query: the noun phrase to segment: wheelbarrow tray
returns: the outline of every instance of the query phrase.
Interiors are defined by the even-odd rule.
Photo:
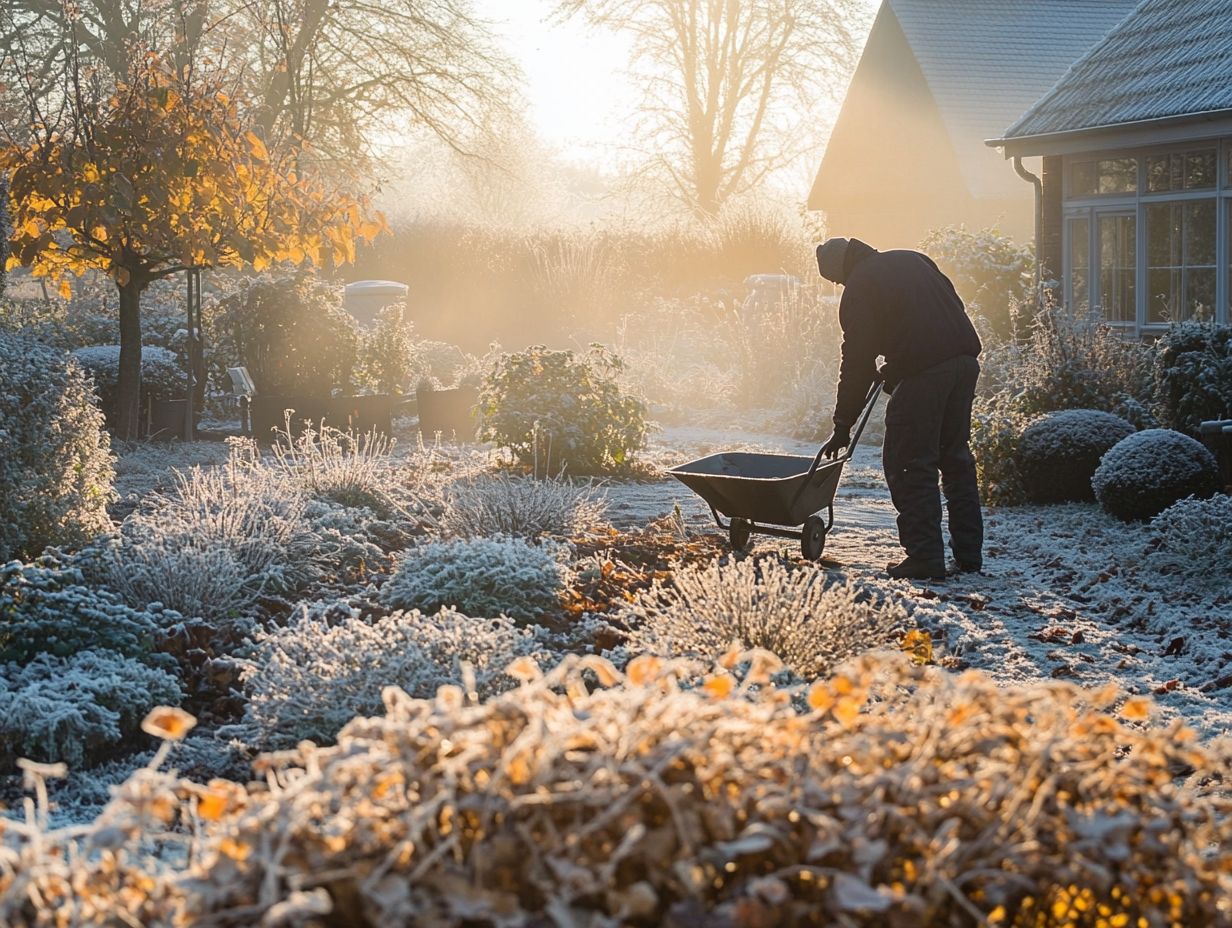
[[[823,464],[812,470],[814,458],[805,456],[743,452],[723,452],[699,459],[671,469],[667,472],[686,485],[718,513],[756,523],[784,526],[800,526],[810,516],[830,506],[833,502],[843,468],[844,459]]]

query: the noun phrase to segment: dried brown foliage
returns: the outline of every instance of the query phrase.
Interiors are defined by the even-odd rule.
[[[725,655],[702,687],[682,692],[676,680],[698,668],[642,656],[623,675],[599,658],[570,658],[545,676],[526,658],[509,669],[526,682],[517,690],[479,705],[457,687],[443,687],[433,701],[386,690],[387,717],[353,721],[333,749],[305,745],[262,760],[266,783],[246,789],[219,780],[202,787],[146,770],[125,785],[74,855],[66,834],[9,823],[0,835],[0,920],[9,925],[569,925],[590,927],[627,925],[1067,925],[1224,926],[1232,923],[1232,804],[1221,791],[1230,756],[1227,746],[1200,746],[1184,726],[1153,724],[1148,701],[1089,691],[1059,682],[1001,689],[976,672],[957,676],[887,655],[864,657],[806,690],[784,691],[767,685],[779,662],[765,651]],[[145,856],[179,822],[187,852]],[[728,669],[747,662],[751,670],[739,681]]]

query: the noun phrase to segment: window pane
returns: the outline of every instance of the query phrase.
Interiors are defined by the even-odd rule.
[[[1216,269],[1212,267],[1188,269],[1185,276],[1185,298],[1182,308],[1182,320],[1213,321],[1216,295]]]
[[[1183,158],[1178,154],[1149,155],[1146,161],[1147,183],[1147,192],[1164,192],[1172,190],[1181,189],[1183,182]]]
[[[1216,209],[1214,199],[1186,202],[1184,219],[1185,237],[1185,262],[1187,266],[1202,265],[1215,266],[1216,242]]]
[[[1151,268],[1148,273],[1147,323],[1166,323],[1176,318],[1178,312],[1177,308],[1181,289],[1181,270],[1176,268],[1165,268],[1161,269]]]
[[[1205,149],[1186,153],[1185,158],[1184,185],[1186,189],[1204,189],[1216,187],[1217,162],[1215,149]]]
[[[1097,189],[1095,166],[1095,162],[1080,162],[1072,165],[1071,174],[1071,196],[1083,196],[1095,194]]]
[[[1165,267],[1178,266],[1182,263],[1181,242],[1181,231],[1183,216],[1181,204],[1173,203],[1150,204],[1146,207],[1148,263],[1149,267]]]
[[[1086,218],[1069,220],[1070,247],[1071,302],[1070,307],[1073,311],[1084,313],[1089,309],[1089,289],[1090,255],[1089,222]]]
[[[1133,158],[1103,160],[1099,162],[1099,194],[1135,192],[1137,188],[1137,160]]]
[[[1105,319],[1114,322],[1134,322],[1136,317],[1135,294],[1135,217],[1118,215],[1098,217],[1100,285],[1100,303]]]

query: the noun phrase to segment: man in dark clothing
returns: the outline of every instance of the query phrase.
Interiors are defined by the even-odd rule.
[[[939,471],[948,509],[951,544],[958,571],[979,571],[982,566],[983,528],[974,461],[969,448],[971,411],[979,368],[980,341],[951,282],[925,254],[906,250],[879,252],[861,241],[835,238],[816,249],[820,275],[845,287],[838,312],[844,337],[833,433],[822,450],[831,459],[850,444],[850,433],[873,381],[880,375],[889,394],[883,455],[884,470],[898,517],[899,536],[907,558],[887,568],[892,578],[941,579],[946,571],[938,477]],[[885,366],[877,370],[877,356],[885,357]]]

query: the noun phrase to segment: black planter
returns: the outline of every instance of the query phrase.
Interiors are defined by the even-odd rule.
[[[391,429],[393,398],[386,394],[344,397],[300,396],[295,395],[271,396],[258,395],[252,397],[250,411],[253,435],[258,441],[270,442],[285,434],[288,428],[287,411],[291,410],[289,423],[292,437],[303,433],[305,423],[358,433],[373,431],[388,434]]]
[[[1221,484],[1226,488],[1232,486],[1232,420],[1215,420],[1202,422],[1200,426],[1200,433],[1202,442],[1216,457],[1219,463]]]
[[[184,437],[187,399],[150,399],[146,427],[146,437],[152,440],[170,440]]]
[[[416,394],[420,431],[427,440],[433,438],[438,434],[444,438],[462,441],[475,441],[478,428],[476,409],[479,399],[478,390],[472,386],[444,390],[418,390]]]

